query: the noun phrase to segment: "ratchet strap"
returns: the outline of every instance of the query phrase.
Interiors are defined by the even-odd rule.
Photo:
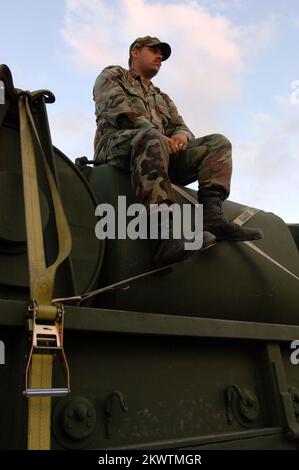
[[[26,387],[24,394],[29,397],[28,416],[28,449],[35,450],[50,449],[50,440],[51,396],[69,393],[69,373],[63,349],[63,306],[51,304],[56,271],[59,265],[69,256],[71,249],[71,235],[53,175],[50,169],[40,141],[30,109],[29,102],[33,96],[26,92],[19,92],[18,99],[20,121],[21,153],[26,226],[30,283],[30,296],[34,304],[28,308],[29,325],[32,341],[26,372]],[[41,152],[43,165],[48,182],[53,203],[59,246],[58,256],[53,264],[47,267],[45,257],[37,174],[33,136],[35,139]],[[66,389],[52,389],[52,366],[54,353],[58,353],[63,363],[67,385]]]

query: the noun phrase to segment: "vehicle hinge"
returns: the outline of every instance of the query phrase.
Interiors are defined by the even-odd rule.
[[[299,423],[297,422],[294,404],[287,380],[281,352],[280,345],[276,344],[272,344],[267,346],[268,358],[272,367],[271,368],[272,371],[280,400],[283,416],[287,429],[287,438],[290,440],[299,440]]]

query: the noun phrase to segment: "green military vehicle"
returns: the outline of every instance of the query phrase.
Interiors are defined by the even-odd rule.
[[[52,145],[45,104],[54,102],[53,93],[43,90],[30,93],[15,88],[8,66],[0,66],[0,77],[5,89],[5,103],[0,106],[0,343],[1,449],[298,449],[299,438],[299,225],[288,225],[272,213],[253,211],[238,203],[226,201],[224,207],[226,215],[241,222],[261,228],[266,236],[253,244],[220,242],[180,263],[157,270],[152,266],[151,247],[147,240],[115,239],[99,240],[95,235],[97,204],[110,203],[117,213],[119,195],[126,196],[128,204],[135,202],[128,175],[108,165],[93,166],[84,158],[79,159],[76,165]],[[177,203],[191,203],[194,192],[188,188],[177,188]]]

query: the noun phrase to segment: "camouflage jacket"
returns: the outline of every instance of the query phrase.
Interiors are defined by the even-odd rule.
[[[179,115],[175,105],[168,95],[162,92],[151,83],[147,91],[143,85],[141,77],[132,70],[127,70],[119,66],[107,66],[97,78],[95,84],[93,91],[97,128],[94,142],[95,154],[105,145],[110,137],[124,130],[152,127],[157,129],[163,134],[169,137],[181,132],[185,132],[189,140],[195,137],[184,122],[183,118]]]

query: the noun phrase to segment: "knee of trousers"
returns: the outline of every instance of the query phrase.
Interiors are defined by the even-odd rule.
[[[213,134],[211,137],[215,138],[219,143],[219,147],[226,146],[231,149],[232,147],[232,146],[231,142],[227,139],[227,137],[221,134]]]
[[[149,140],[162,141],[163,139],[161,132],[154,128],[147,128],[143,129],[140,129],[135,136],[133,140],[134,145],[139,144],[140,140],[144,140],[148,141]]]

